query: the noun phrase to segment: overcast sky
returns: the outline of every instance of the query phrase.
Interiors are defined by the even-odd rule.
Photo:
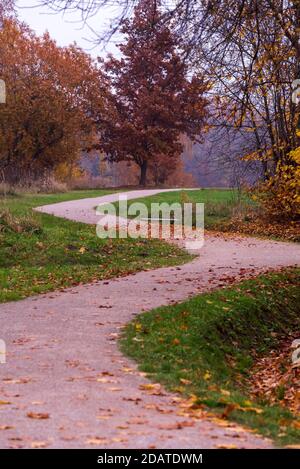
[[[100,55],[105,56],[107,51],[115,53],[118,51],[112,41],[106,48],[106,53],[100,45],[96,47],[91,41],[96,38],[91,29],[80,21],[80,15],[75,13],[68,13],[64,15],[59,13],[55,15],[48,7],[43,7],[29,8],[38,3],[37,0],[17,0],[17,11],[19,18],[28,24],[37,34],[42,35],[47,29],[53,39],[56,39],[58,44],[64,46],[76,41],[79,46],[94,56]],[[102,9],[98,14],[89,21],[90,26],[96,31],[100,31],[107,26],[109,20],[114,14],[114,9],[110,8]]]

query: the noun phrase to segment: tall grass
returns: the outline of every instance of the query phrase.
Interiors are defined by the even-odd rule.
[[[32,235],[35,234],[42,234],[42,228],[40,222],[35,214],[30,212],[18,217],[12,213],[9,209],[2,209],[0,212],[0,233],[28,233]]]
[[[0,197],[13,196],[19,196],[28,194],[53,193],[63,193],[67,192],[68,188],[67,184],[63,183],[51,178],[45,182],[44,180],[27,183],[15,185],[12,185],[4,182],[0,183]]]

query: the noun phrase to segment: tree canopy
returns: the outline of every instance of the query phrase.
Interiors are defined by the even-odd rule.
[[[7,104],[0,106],[0,168],[2,179],[10,183],[19,183],[48,176],[61,162],[76,161],[82,148],[89,145],[95,134],[94,122],[91,109],[100,109],[102,104],[101,89],[101,72],[94,64],[91,57],[74,45],[60,49],[47,33],[42,37],[37,37],[27,26],[12,19],[4,19],[3,27],[0,31],[0,77],[5,80],[7,91]]]

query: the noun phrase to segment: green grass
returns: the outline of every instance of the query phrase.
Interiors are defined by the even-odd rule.
[[[128,201],[128,208],[136,202],[145,204],[148,209],[149,218],[151,214],[151,203],[155,203],[159,204],[166,203],[171,205],[173,203],[204,203],[204,221],[205,229],[223,232],[230,232],[247,235],[278,240],[300,242],[299,229],[296,222],[283,223],[276,220],[271,220],[263,210],[258,201],[254,201],[247,192],[240,193],[236,190],[226,189],[198,189],[194,190],[184,190],[162,193],[147,197]],[[139,216],[139,212],[136,214],[128,218],[135,218]],[[115,203],[116,211],[119,211],[118,203]],[[191,223],[195,226],[195,214]],[[168,216],[174,217],[172,211]]]
[[[228,418],[253,428],[264,435],[273,438],[279,444],[295,443],[300,441],[300,431],[294,426],[295,418],[287,409],[261,401],[251,401],[247,381],[256,357],[266,355],[271,348],[276,347],[281,339],[291,331],[299,330],[300,278],[300,270],[292,270],[284,273],[265,275],[254,280],[246,281],[234,287],[195,297],[183,303],[168,307],[163,307],[140,315],[127,326],[121,344],[123,351],[138,362],[141,370],[148,373],[151,378],[164,384],[169,390],[182,393],[187,396],[196,395],[198,404],[209,408],[219,416],[231,408]],[[184,384],[186,379],[192,384]]]
[[[128,209],[134,202],[143,203],[147,206],[150,215],[151,203],[169,203],[167,204],[178,203],[182,204],[187,202],[196,203],[205,203],[205,228],[217,229],[221,226],[222,222],[229,220],[233,214],[238,211],[244,210],[248,207],[253,207],[253,202],[248,198],[246,194],[243,194],[240,200],[239,200],[237,191],[226,189],[201,189],[199,190],[186,190],[162,193],[146,197],[128,201]],[[118,213],[118,203],[115,203]]]
[[[169,245],[158,240],[102,240],[97,237],[95,227],[58,218],[49,215],[32,212],[33,207],[62,201],[101,196],[113,191],[88,190],[59,194],[11,196],[0,199],[0,245],[0,302],[16,300],[35,294],[102,279],[123,275],[141,270],[184,263],[192,258],[187,253],[174,246]]]
[[[119,192],[116,190],[95,189],[91,190],[76,190],[63,193],[43,194],[23,194],[4,197],[0,195],[0,210],[6,207],[12,210],[15,215],[23,215],[26,213],[26,209],[30,210],[34,207],[50,204],[73,200],[77,200],[87,198],[98,197],[106,195],[112,193]]]

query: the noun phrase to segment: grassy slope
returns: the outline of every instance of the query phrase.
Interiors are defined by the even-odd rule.
[[[154,240],[102,240],[96,237],[95,227],[69,221],[61,219],[44,214],[32,213],[31,208],[37,206],[63,201],[104,195],[110,191],[77,191],[61,194],[14,196],[0,199],[0,213],[8,208],[15,216],[29,218],[29,223],[41,228],[41,232],[25,232],[19,233],[12,230],[1,230],[0,224],[0,302],[20,299],[33,294],[44,292],[85,282],[107,278],[149,268],[178,264],[188,261],[191,257],[176,247]]]
[[[192,190],[163,193],[146,198],[133,200],[128,202],[129,206],[135,202],[144,202],[148,208],[150,217],[150,212],[149,208],[151,203],[161,203],[165,202],[170,204],[175,203],[192,202],[205,203],[205,228],[209,230],[216,230],[222,232],[230,232],[273,239],[300,242],[299,225],[296,221],[290,221],[289,223],[271,220],[267,217],[264,217],[260,210],[257,202],[255,202],[245,193],[239,198],[237,191],[226,189],[202,189],[198,190]]]
[[[237,204],[237,194],[235,191],[226,189],[202,189],[198,190],[176,191],[163,193],[148,197],[128,201],[128,207],[136,202],[143,203],[148,207],[150,217],[150,209],[151,203],[166,203],[170,204],[175,203],[189,202],[196,203],[205,203],[205,226],[208,228],[217,228],[220,223],[229,219],[234,208]],[[252,202],[245,196],[243,196],[241,202],[244,206]]]
[[[188,396],[196,395],[198,403],[207,406],[220,415],[228,413],[228,418],[245,424],[274,439],[281,444],[300,442],[299,420],[297,429],[294,417],[279,405],[269,407],[267,402],[251,402],[247,386],[247,377],[256,356],[261,356],[277,345],[282,336],[299,328],[300,280],[300,270],[277,274],[273,274],[243,283],[228,289],[202,295],[175,306],[163,307],[141,315],[128,325],[122,341],[122,348],[128,355],[138,361],[141,370],[149,373],[153,380],[159,381],[171,390]]]

